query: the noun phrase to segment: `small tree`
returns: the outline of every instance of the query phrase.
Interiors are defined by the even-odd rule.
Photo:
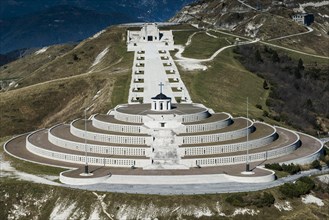
[[[321,169],[321,166],[319,161],[318,160],[314,160],[311,164],[311,167],[314,169]]]
[[[294,75],[296,79],[301,79],[302,76],[300,71],[298,67],[296,69],[295,67]]]
[[[268,117],[269,115],[269,113],[265,110],[263,110],[263,115],[264,117]]]
[[[304,70],[303,60],[300,58],[298,62],[298,67],[297,65],[298,70]]]
[[[313,107],[313,103],[311,99],[307,99],[306,104],[305,102],[305,107],[309,110],[313,110],[314,108]]]
[[[257,49],[255,53],[255,56],[256,62],[261,63],[263,63],[263,60],[260,53],[258,49]]]
[[[277,52],[275,51],[273,51],[272,58],[272,62],[275,63],[280,62],[280,59]]]
[[[263,84],[263,88],[266,90],[270,89],[269,88],[269,85],[267,81],[268,80],[264,80]]]

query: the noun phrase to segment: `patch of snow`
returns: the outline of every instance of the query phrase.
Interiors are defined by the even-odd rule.
[[[325,18],[329,18],[329,15],[318,13],[318,15]]]
[[[189,46],[191,44],[193,36],[198,33],[196,32],[192,34],[188,37],[187,43],[186,41],[185,46]]]
[[[324,206],[324,205],[323,201],[319,198],[316,197],[312,195],[307,195],[304,197],[302,197],[302,202],[305,204],[312,204],[312,203],[317,205],[320,206]]]
[[[198,62],[191,62],[183,61],[179,61],[178,64],[185,70],[191,71],[196,70],[207,70],[208,67],[205,65],[203,65]]]
[[[275,202],[274,205],[279,211],[291,211],[292,209],[292,208],[289,201],[286,201],[282,202]]]
[[[88,219],[89,220],[99,220],[100,218],[99,213],[100,215],[100,210],[98,206],[94,207],[94,208]]]
[[[29,216],[31,214],[27,209],[26,204],[21,200],[20,199],[20,204],[13,204],[13,208],[12,209],[8,211],[8,219],[20,219],[20,218]]]
[[[93,98],[92,100],[94,101],[96,99],[100,96],[102,90],[99,90]]]
[[[329,5],[329,1],[322,1],[320,2],[308,2],[301,4],[299,4],[299,8],[295,8],[293,9],[295,12],[306,13],[305,8],[308,7],[320,7],[324,6]]]
[[[59,176],[45,175],[40,176],[44,178],[45,178],[45,179],[53,181],[58,179],[59,177]]]
[[[258,214],[261,211],[252,209],[244,208],[237,208],[239,209],[235,209],[234,213],[230,216],[243,215],[247,215],[245,214],[253,216]]]
[[[299,5],[304,8],[307,7],[320,7],[324,6],[329,5],[329,1],[324,1],[320,2],[309,2],[301,4]]]
[[[9,84],[9,87],[11,87],[15,85],[17,83],[15,81],[11,81]]]
[[[100,96],[96,94],[93,98],[92,101],[93,101],[99,97]]]
[[[198,29],[199,27],[199,25],[197,24],[192,24],[190,25]]]
[[[215,207],[217,212],[219,216],[224,216],[222,217],[226,216],[226,214],[222,212],[222,208],[220,204],[219,205],[219,200],[218,202],[217,200],[216,205]]]
[[[32,182],[58,186],[62,184],[58,183],[48,180],[49,176],[44,177],[26,173],[18,171],[14,168],[12,167],[8,161],[0,161],[0,166],[1,170],[0,175],[1,177],[6,176],[12,177],[16,177],[22,180],[24,180]],[[56,180],[58,178],[57,176]]]
[[[113,216],[106,211],[107,207],[106,203],[103,201],[106,195],[107,194],[99,195],[98,194],[94,192],[92,193],[96,196],[100,203],[103,213],[106,214],[109,219],[113,220],[114,219],[113,217],[115,216]]]
[[[237,23],[222,23],[224,24],[220,24],[220,28],[226,30],[231,30],[229,31],[234,30],[235,30],[237,25]]]
[[[47,51],[48,47],[44,47],[35,52],[35,55],[41,54]]]
[[[209,33],[210,32],[206,32],[207,35],[209,36],[217,39],[218,37]]]
[[[203,216],[205,216],[209,217],[213,215],[213,214],[209,208],[207,207],[202,207],[200,208],[195,210],[193,215],[197,218],[199,218]]]
[[[326,175],[322,175],[317,177],[320,181],[324,183],[329,184],[329,174],[324,174]]]
[[[92,36],[91,38],[90,36],[90,39],[94,39],[98,37],[103,33],[107,31],[105,30],[101,30],[103,31],[100,31]]]
[[[245,28],[246,35],[250,37],[255,38],[258,32],[259,32],[259,28],[264,25],[262,24],[264,23],[256,24],[252,23],[254,22],[249,22]]]
[[[67,205],[61,203],[57,203],[54,209],[53,209],[51,214],[49,218],[51,220],[59,220],[68,219],[72,213],[73,211],[76,207],[76,203],[70,204],[69,206],[65,206]]]
[[[91,66],[92,67],[93,67],[99,63],[108,52],[109,51],[109,47],[106,47],[102,52],[98,54],[93,63]]]

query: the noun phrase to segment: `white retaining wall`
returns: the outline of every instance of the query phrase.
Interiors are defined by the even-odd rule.
[[[190,133],[208,131],[220,129],[226,127],[232,123],[231,117],[228,115],[229,116],[225,119],[224,120],[207,123],[198,124],[186,125],[185,126],[185,133]]]
[[[209,114],[208,110],[205,110],[205,111],[198,113],[192,114],[182,115],[182,121],[183,123],[194,122],[204,120],[204,119],[209,117],[210,116],[210,112]]]
[[[98,141],[106,143],[128,144],[130,144],[150,145],[152,139],[151,136],[135,136],[115,135],[100,133],[92,132],[83,130],[76,127],[72,124],[76,121],[72,121],[70,125],[70,132],[74,135],[81,138],[85,138],[89,140]]]
[[[247,132],[250,133],[253,131],[254,127],[253,128],[253,123],[252,121],[248,119],[249,123],[251,124],[247,127],[249,128],[244,128],[237,130],[227,132],[210,134],[199,135],[179,136],[176,137],[177,143],[182,144],[190,144],[209,143],[223,141],[235,139],[247,136]]]
[[[116,155],[137,156],[144,156],[148,154],[151,148],[147,147],[135,147],[113,146],[107,146],[94,144],[77,142],[64,139],[56,136],[52,134],[52,128],[50,128],[48,134],[48,140],[53,144],[63,148],[84,152],[85,152],[87,146],[87,152],[112,155]]]
[[[29,143],[29,138],[33,133],[29,135],[28,135],[26,139],[26,147],[28,151],[39,156],[50,159],[66,162],[80,164],[85,164],[86,157],[83,155],[78,155],[70,154],[59,152],[49,150],[33,145],[30,141]],[[147,165],[151,163],[150,162],[149,159],[131,159],[113,158],[88,156],[88,164],[93,165],[105,166],[122,167],[132,167],[130,166],[142,167]]]
[[[248,174],[244,176],[235,176],[226,174],[226,177],[230,180],[235,182],[248,183],[256,183],[271,182],[275,180],[275,172],[264,168],[258,167],[257,168],[272,172],[270,174],[263,176],[249,176]]]
[[[107,122],[102,121],[97,119],[94,117],[92,120],[92,125],[97,128],[108,131],[120,132],[131,133],[144,133],[146,132],[146,128],[142,125],[134,125],[118,124]]]
[[[76,178],[64,176],[65,173],[67,172],[71,172],[71,170],[67,170],[69,171],[64,171],[60,173],[59,179],[61,183],[72,185],[85,185],[96,184],[101,183],[105,181],[109,178],[110,178],[111,174],[110,174],[100,177],[82,178],[84,177],[78,178]]]
[[[244,151],[248,149],[253,149],[261,147],[271,143],[277,138],[276,130],[274,127],[274,131],[269,135],[265,137],[259,139],[248,141],[248,148],[247,146],[247,142],[234,143],[230,144],[208,146],[188,147],[184,147],[185,151],[185,156],[200,155],[207,155],[225,153]]]
[[[202,158],[186,159],[182,158],[181,161],[184,165],[191,167],[199,165],[200,166],[214,166],[225,165],[238,164],[245,163],[247,160],[247,155],[236,155],[238,156],[216,157]],[[287,155],[291,153],[299,147],[300,145],[299,135],[295,133],[297,137],[296,141],[286,146],[279,148],[263,152],[256,153],[250,154],[248,156],[248,161],[251,162],[260,161],[264,160],[271,159]],[[287,130],[289,129],[284,129]]]
[[[123,105],[118,105],[114,110],[115,111],[111,112],[112,115],[112,113],[114,114],[114,118],[118,120],[127,122],[136,123],[143,123],[143,116],[141,115],[134,115],[130,114],[122,113],[118,111],[116,111],[117,108],[125,106]]]
[[[306,157],[297,158],[293,160],[287,161],[280,163],[281,164],[286,163],[284,164],[289,164],[291,163],[303,165],[305,164],[309,164],[313,162],[315,160],[319,159],[319,158],[322,153],[323,148],[324,144],[319,140],[310,135],[303,133],[302,134],[311,138],[315,140],[313,141],[316,142],[320,143],[320,147],[321,146],[317,151],[310,155],[304,156]]]

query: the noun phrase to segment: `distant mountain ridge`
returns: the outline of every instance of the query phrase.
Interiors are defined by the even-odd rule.
[[[289,34],[293,34],[305,31],[304,27],[299,25],[290,18],[294,14],[304,12],[313,13],[315,17],[315,23],[312,27],[319,31],[319,34],[328,35],[327,33],[329,29],[329,1],[316,0],[311,2],[300,0],[302,1],[292,0],[275,1],[265,0],[261,1],[255,0],[223,0],[219,1],[215,0],[201,0],[186,6],[170,20],[176,22],[199,24],[206,27],[212,26],[216,28],[225,29],[240,34],[251,37],[257,37],[265,39],[276,37],[280,37],[280,33]]]

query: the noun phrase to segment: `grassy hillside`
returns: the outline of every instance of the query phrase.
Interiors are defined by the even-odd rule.
[[[105,112],[112,107],[119,103],[125,103],[127,95],[127,87],[128,72],[115,75],[102,73],[86,74],[66,78],[26,87],[6,92],[0,94],[1,99],[0,104],[2,125],[0,129],[0,135],[4,136],[23,133],[43,127],[47,127],[59,123],[82,117],[84,109],[94,104],[88,114],[99,112]],[[112,96],[114,87],[117,95]],[[94,98],[98,91],[99,91],[99,98]]]
[[[204,59],[208,58],[215,52],[219,49],[225,46],[227,46],[233,43],[234,42],[234,38],[211,31],[207,32],[200,32],[194,35],[192,39],[191,44],[186,47],[182,55],[185,57],[189,57],[193,58]]]
[[[0,137],[31,131],[38,128],[51,126],[55,124],[71,120],[78,117],[82,117],[84,109],[92,105],[87,115],[99,112],[106,112],[118,104],[127,102],[133,54],[126,52],[125,38],[126,28],[111,27],[102,34],[96,38],[91,38],[84,41],[74,47],[70,46],[53,46],[49,48],[44,52],[40,54],[33,54],[22,59],[9,64],[0,69],[0,79],[12,79],[19,85],[10,87],[0,93],[0,98],[1,120],[3,124],[0,129]],[[96,65],[92,66],[99,53],[108,47],[109,52],[104,55]],[[113,90],[116,92],[112,95]],[[55,57],[50,59],[47,57]]]
[[[278,187],[265,192],[255,192],[231,194],[209,195],[192,195],[188,196],[176,195],[169,196],[149,195],[137,195],[86,191],[32,183],[8,178],[3,178],[0,184],[1,189],[0,194],[0,205],[5,208],[0,211],[0,219],[6,219],[10,218],[19,219],[48,219],[49,217],[81,219],[88,219],[91,215],[95,218],[108,219],[145,219],[149,218],[166,219],[258,219],[315,219],[313,218],[325,219],[329,217],[326,206],[319,207],[314,204],[307,205],[302,203],[300,198],[288,198],[281,193]],[[328,193],[321,194],[321,184],[317,182],[318,189],[312,192],[314,195],[319,196],[326,205],[328,204]],[[280,207],[285,206],[289,210],[280,210],[273,205]]]
[[[194,102],[202,103],[218,112],[225,111],[237,116],[246,115],[247,102],[247,96],[249,99],[249,111],[251,117],[254,118],[263,120],[263,110],[256,107],[257,104],[262,106],[266,110],[267,108],[265,104],[268,94],[268,90],[263,89],[263,79],[248,71],[234,58],[235,55],[232,49],[228,49],[220,53],[212,62],[204,63],[208,66],[208,70],[190,71],[186,71],[177,64],[182,78]],[[208,58],[219,48],[228,44],[226,39],[233,42],[233,38],[216,33],[210,32],[212,34],[217,34],[218,39],[208,36],[203,32],[197,34],[193,37],[190,45],[186,49],[191,58]],[[184,30],[180,32],[174,32],[174,35],[178,34],[177,38],[179,38],[182,42],[185,36],[185,43],[189,36],[183,34]],[[199,52],[200,50],[199,45],[206,45],[206,48],[210,48],[211,53],[207,50]],[[208,38],[212,40],[203,43],[204,38]],[[220,44],[224,39],[227,43]]]
[[[211,0],[203,0],[191,4],[185,7],[170,20],[172,21],[193,24],[197,24],[201,27],[210,28],[218,28],[222,30],[228,30],[232,32],[243,36],[265,40],[301,33],[304,33],[308,31],[304,26],[292,21],[291,16],[296,13],[294,9],[298,8],[301,1],[291,0],[293,1],[283,1],[283,6],[276,1],[260,1],[250,0],[242,2],[253,7],[253,9],[238,1],[225,0],[221,1]],[[328,14],[328,7],[325,5],[321,7],[306,7],[305,11],[309,13],[313,13],[315,17],[315,21],[311,26],[315,32],[294,38],[288,38],[274,42],[281,45],[311,53],[320,55],[329,56],[328,47],[329,38],[328,31],[329,31],[328,18],[324,15]],[[321,2],[321,0],[316,0],[315,2]]]
[[[286,58],[294,61],[288,61],[297,65],[299,58],[303,59],[305,65],[308,69],[316,71],[325,72],[328,67],[328,63],[327,59],[314,57],[280,49],[273,49],[280,51],[281,61],[276,66],[267,71],[265,63],[261,70],[250,61],[255,58],[255,50],[243,54],[242,57],[235,52],[236,48],[230,48],[220,53],[213,61],[204,63],[209,69],[190,72],[181,68],[180,72],[194,102],[200,102],[212,108],[216,111],[226,111],[236,115],[246,115],[246,99],[249,98],[249,103],[250,117],[256,119],[265,121],[274,124],[297,129],[313,134],[321,127],[320,131],[327,132],[327,127],[326,113],[321,110],[311,110],[308,114],[294,113],[293,107],[286,102],[287,106],[285,111],[276,111],[268,109],[269,97],[269,93],[274,94],[273,89],[278,87],[273,85],[278,84],[278,80],[270,79],[266,76],[267,83],[273,83],[271,89],[264,89],[264,73],[273,72],[273,77],[278,76],[275,72],[280,69],[284,69],[284,62]],[[219,34],[217,39],[208,35],[203,30],[194,35],[190,44],[186,48],[183,55],[193,58],[208,58],[218,49],[227,45],[220,42],[224,39],[227,41],[234,42],[234,38],[228,35],[220,34],[210,31],[211,34]],[[326,86],[319,87],[323,96],[317,96],[312,98],[313,102],[324,105],[325,101],[320,99],[325,99],[327,93],[325,91]],[[309,97],[311,93],[304,89],[298,92],[297,98],[302,97]],[[178,37],[182,42],[184,37],[186,42],[189,36],[185,35],[180,32],[173,33],[179,33]],[[310,123],[316,126],[308,124],[304,126],[303,123],[310,120],[309,114],[315,119]],[[303,107],[303,102],[293,106],[302,106],[297,109],[303,109]],[[325,78],[320,77],[318,85],[325,83],[320,81]],[[289,114],[289,120],[281,120],[277,118],[287,118]],[[290,86],[290,93],[294,92],[293,87]],[[252,70],[248,67],[254,66]],[[258,71],[265,71],[263,74]],[[291,98],[291,103],[295,100]],[[203,46],[205,50],[200,49]],[[289,92],[289,83],[287,88]],[[277,102],[282,103],[279,99]],[[271,56],[267,59],[271,60]],[[288,67],[293,69],[294,67]],[[247,60],[244,62],[240,61]]]
[[[234,115],[246,115],[246,100],[249,96],[250,110],[251,116],[257,118],[261,116],[262,112],[254,106],[259,103],[264,107],[268,92],[262,88],[263,80],[251,73],[245,70],[233,57],[234,55],[232,50],[227,50],[216,57],[214,61],[209,63],[209,68],[205,71],[186,72],[180,69],[184,83],[185,82],[193,101],[196,102],[202,103],[212,108],[216,111],[226,111],[231,113]]]
[[[34,54],[23,59],[11,63],[0,69],[0,79],[13,78],[17,79],[18,87],[16,88],[21,88],[27,86],[60,78],[73,76],[89,72],[99,72],[105,70],[108,72],[112,72],[115,68],[115,64],[122,63],[121,68],[130,68],[124,64],[128,64],[132,57],[131,53],[126,53],[125,36],[125,28],[111,27],[101,34],[96,38],[89,38],[83,41],[74,47],[64,46],[55,46],[40,54]],[[98,55],[106,49],[108,47],[108,51],[99,64],[92,66]]]

